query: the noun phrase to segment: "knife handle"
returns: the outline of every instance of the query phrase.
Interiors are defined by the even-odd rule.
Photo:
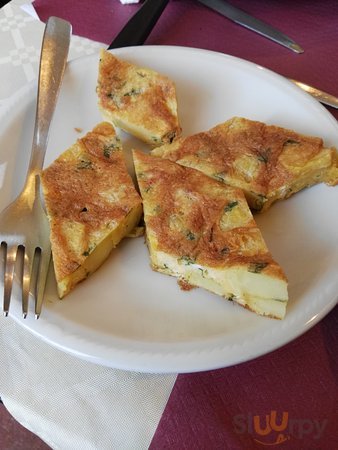
[[[152,30],[167,4],[170,0],[146,0],[139,10],[132,17],[114,39],[107,49],[110,49],[129,46],[142,45]]]

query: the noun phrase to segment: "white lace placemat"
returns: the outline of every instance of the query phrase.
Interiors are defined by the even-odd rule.
[[[0,10],[0,77],[1,81],[0,86],[0,104],[27,83],[37,78],[41,44],[44,28],[44,24],[37,19],[37,16],[33,17],[34,11],[32,6],[27,4],[27,0],[14,0]],[[101,48],[106,46],[104,44],[77,36],[72,36],[71,44],[69,54],[69,59],[72,59],[97,52]]]

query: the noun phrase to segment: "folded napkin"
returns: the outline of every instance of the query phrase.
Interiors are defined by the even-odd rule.
[[[54,449],[75,450],[147,449],[154,434],[176,379],[175,375],[140,374],[103,367],[81,360],[57,350],[34,336],[13,321],[10,317],[0,317],[0,395],[7,409],[21,424],[36,434]],[[0,10],[0,108],[5,106],[8,98],[28,82],[37,77],[40,49],[44,25],[26,12],[29,8],[25,5],[25,12],[21,7],[26,1],[15,0]],[[74,35],[71,42],[70,59],[97,52],[104,45]]]
[[[7,409],[22,425],[36,434],[54,449],[75,450],[148,449],[176,379],[174,375],[143,374],[112,369],[85,362],[55,349],[29,333],[11,319],[0,316],[0,323],[0,395]]]

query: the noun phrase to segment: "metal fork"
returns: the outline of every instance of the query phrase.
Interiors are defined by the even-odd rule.
[[[22,293],[22,314],[25,319],[28,311],[29,294],[31,290],[35,302],[35,318],[39,318],[42,306],[44,292],[51,255],[48,220],[43,208],[40,193],[40,180],[39,175],[42,168],[47,145],[50,126],[67,61],[71,32],[71,24],[61,19],[52,16],[47,22],[44,33],[41,51],[35,124],[31,157],[24,187],[20,194],[0,215],[0,240],[4,263],[4,286],[3,309],[4,315],[8,316],[14,276],[17,271],[21,279]]]

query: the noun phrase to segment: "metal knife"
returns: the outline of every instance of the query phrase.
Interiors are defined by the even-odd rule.
[[[303,90],[308,93],[315,98],[320,102],[328,106],[338,109],[338,98],[330,94],[296,80],[290,79],[290,80]]]
[[[305,51],[299,45],[287,36],[266,23],[251,16],[244,11],[231,5],[226,0],[197,0],[202,4],[214,10],[233,21],[247,28],[260,34],[265,37],[270,39],[279,44],[284,46],[297,53],[302,53]]]
[[[117,35],[107,49],[137,45],[142,45],[150,33],[167,4],[169,0],[146,0],[142,6],[128,22],[122,30]],[[338,98],[300,82],[294,80],[290,80],[317,99],[318,101],[334,108],[338,108]],[[212,0],[198,0],[209,7]],[[223,5],[227,3],[219,1]],[[136,26],[138,30],[134,30]]]

